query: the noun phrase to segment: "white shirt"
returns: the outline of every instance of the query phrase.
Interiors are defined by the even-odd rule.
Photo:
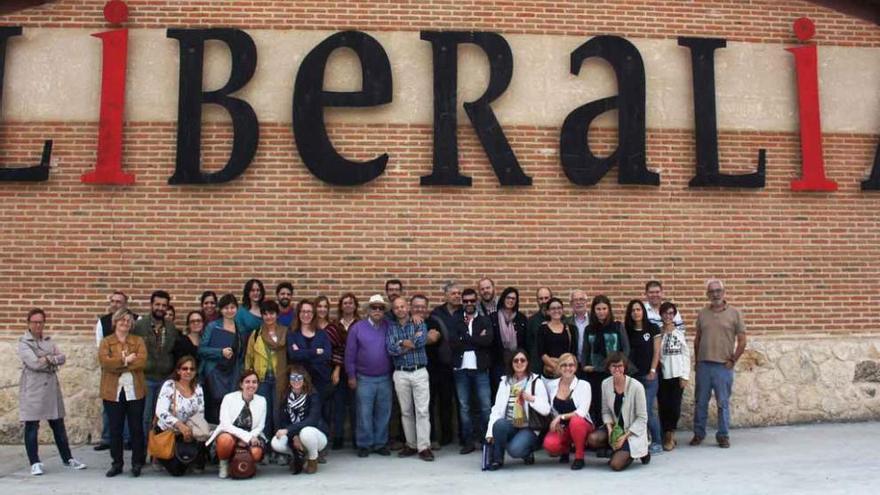
[[[465,351],[462,357],[462,361],[461,365],[459,369],[470,369],[477,370],[477,360],[476,355],[474,351]],[[472,336],[473,335],[472,326],[477,314],[475,313],[468,323],[468,334]]]

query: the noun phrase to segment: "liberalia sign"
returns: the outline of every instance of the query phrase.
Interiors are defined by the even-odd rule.
[[[233,94],[244,87],[256,72],[257,48],[250,34],[234,27],[200,29],[167,29],[167,37],[178,41],[180,55],[176,163],[168,184],[218,184],[232,181],[246,170],[257,151],[260,125],[252,105]],[[323,110],[329,107],[372,107],[392,102],[392,74],[388,55],[377,39],[361,31],[344,31],[329,36],[307,53],[298,70],[293,90],[292,122],[295,142],[303,163],[314,176],[331,185],[354,186],[366,183],[382,175],[390,156],[383,154],[365,162],[350,161],[337,152],[327,133]],[[609,62],[618,81],[618,94],[578,106],[565,118],[560,130],[559,153],[562,168],[570,181],[578,185],[594,185],[616,165],[620,184],[660,185],[660,174],[649,170],[646,155],[646,96],[644,63],[638,49],[624,37],[603,35],[591,38],[570,53],[572,74],[577,75],[584,61],[595,56]],[[489,65],[489,82],[481,98],[462,104],[501,186],[528,186],[533,182],[521,167],[490,104],[505,92],[513,76],[513,54],[505,38],[499,33],[466,31],[421,31],[420,39],[431,44],[433,57],[433,171],[419,180],[426,186],[469,186],[472,180],[459,171],[457,135],[457,93],[458,45],[473,44],[486,53]],[[767,152],[757,149],[757,165],[752,173],[733,175],[720,172],[717,134],[714,53],[727,45],[722,38],[679,37],[677,43],[691,54],[695,119],[696,165],[690,187],[764,188]],[[133,184],[136,177],[123,171],[122,157],[128,29],[122,28],[94,34],[103,41],[103,62],[97,160],[92,170],[81,176],[85,184]],[[790,184],[793,191],[835,191],[838,184],[826,176],[823,160],[816,45],[805,44],[786,49],[794,55],[797,79],[802,166],[801,177]],[[223,107],[231,117],[233,133],[232,149],[226,165],[214,173],[201,170],[202,105],[213,104]],[[346,47],[355,53],[361,65],[362,85],[360,91],[324,91],[325,68],[333,51]],[[220,41],[228,47],[232,60],[229,78],[222,88],[208,92],[202,89],[205,41]],[[618,140],[616,149],[606,157],[596,156],[589,148],[590,125],[599,115],[617,109]],[[46,140],[38,166],[0,168],[0,181],[46,181],[49,177],[52,140]],[[22,26],[0,27],[0,104],[8,39],[22,33]],[[116,0],[106,3],[103,14],[110,23],[121,24],[129,17],[126,3]],[[862,190],[880,190],[880,145],[869,177],[861,183]],[[795,35],[805,43],[816,31],[810,19],[800,18],[794,24]]]

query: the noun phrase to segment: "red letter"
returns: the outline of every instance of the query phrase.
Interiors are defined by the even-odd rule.
[[[125,100],[125,83],[127,60],[128,29],[124,28],[107,32],[97,33],[92,35],[102,40],[103,51],[101,101],[97,156],[97,161],[92,171],[82,175],[81,179],[83,183],[124,185],[133,184],[135,176],[122,171],[122,129]],[[120,0],[111,0],[104,6],[104,17],[109,23],[119,24],[125,22],[129,16],[126,4]]]
[[[800,132],[802,159],[802,178],[791,182],[791,190],[796,191],[835,191],[839,188],[836,182],[826,178],[824,167],[820,115],[817,60],[817,48],[815,43],[786,50],[794,54],[797,76],[799,104]],[[815,33],[815,26],[809,18],[803,17],[794,22],[794,31],[799,41],[808,41]]]

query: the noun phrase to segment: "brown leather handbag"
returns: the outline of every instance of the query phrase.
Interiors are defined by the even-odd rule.
[[[235,479],[245,479],[253,477],[256,472],[256,464],[250,452],[250,448],[237,446],[232,457],[229,462],[228,471],[229,477]]]
[[[147,451],[150,456],[156,459],[167,460],[172,459],[175,455],[175,433],[173,429],[157,432],[157,427],[158,417],[154,414],[150,429],[148,435]],[[172,414],[176,414],[176,399],[177,391],[175,390],[172,395]]]

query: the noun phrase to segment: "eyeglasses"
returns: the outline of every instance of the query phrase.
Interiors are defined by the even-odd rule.
[[[614,369],[625,368],[625,366],[623,363],[620,363],[616,364],[611,364],[609,367],[609,368]]]
[[[575,367],[576,365],[576,364],[571,362],[567,362],[565,363],[561,363],[560,362],[559,367]]]
[[[517,298],[517,296],[513,295],[509,295],[505,297],[505,300],[516,300]]]
[[[462,300],[463,304],[474,304],[476,303],[476,299],[464,299]]]
[[[513,364],[514,363],[527,363],[528,361],[527,359],[523,358],[516,358],[512,359]]]
[[[304,376],[300,374],[292,374],[289,376],[289,380],[293,382],[299,382],[304,381]]]
[[[42,325],[46,322],[43,320],[29,320],[28,323],[40,325]]]
[[[562,311],[563,309],[563,307],[559,306],[555,306],[547,308],[551,311],[555,311],[557,310]]]
[[[192,319],[187,323],[190,324],[197,323],[201,323],[205,322],[201,319],[200,318],[196,319]]]
[[[707,292],[710,293],[723,293],[724,291],[724,289],[720,288],[716,289],[708,289]]]
[[[179,371],[184,372],[191,372],[195,371],[195,368],[193,367],[183,367],[179,368]]]
[[[669,310],[665,312],[664,311],[663,315],[670,316],[674,316],[676,313],[676,311],[674,310]]]

